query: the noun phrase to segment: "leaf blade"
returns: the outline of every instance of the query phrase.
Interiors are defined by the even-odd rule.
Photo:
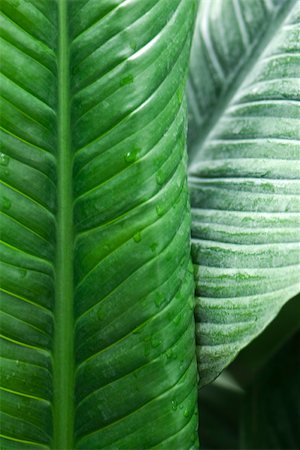
[[[166,446],[172,442],[187,448],[195,441],[196,374],[192,310],[186,301],[194,288],[189,266],[189,245],[188,240],[190,221],[187,211],[187,187],[185,177],[185,107],[182,103],[183,79],[189,48],[189,30],[193,22],[193,12],[188,1],[151,2],[132,2],[128,9],[116,6],[105,14],[98,5],[97,21],[80,33],[74,29],[73,55],[74,65],[73,115],[76,131],[73,137],[76,192],[74,207],[76,231],[76,288],[75,293],[77,365],[76,376],[76,430],[77,448],[126,448]],[[97,30],[97,40],[90,53],[86,43]],[[105,26],[114,34],[105,42]],[[112,203],[112,192],[119,192],[117,202]],[[104,68],[99,64],[105,56]],[[125,31],[119,24],[128,24]],[[89,411],[89,417],[84,416],[84,411]],[[187,347],[186,359],[182,354]],[[80,10],[76,18],[80,21]],[[138,38],[142,28],[143,36]]]
[[[244,81],[203,143],[190,167],[190,183],[193,223],[192,227],[193,245],[192,251],[195,268],[197,304],[196,308],[198,357],[201,385],[211,382],[235,357],[239,351],[265,328],[287,301],[299,292],[299,214],[300,210],[299,193],[299,103],[291,88],[290,80],[298,81],[299,73],[298,36],[299,30],[299,6],[291,4],[289,15]]]
[[[1,424],[3,448],[49,448],[52,434],[52,360],[51,353],[53,338],[53,298],[55,281],[54,256],[56,195],[55,180],[56,117],[52,102],[55,98],[55,87],[53,71],[56,63],[55,54],[49,50],[55,37],[49,30],[48,37],[42,36],[41,25],[46,18],[31,4],[23,4],[15,15],[10,2],[4,1],[1,5],[1,36],[3,40],[2,50],[1,103],[3,140],[0,158],[1,184],[1,337],[1,408],[3,419]],[[15,70],[19,66],[25,70]],[[49,91],[53,97],[48,97]]]

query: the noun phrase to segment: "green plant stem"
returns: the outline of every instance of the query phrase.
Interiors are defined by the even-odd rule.
[[[57,220],[57,248],[56,263],[57,273],[56,284],[55,327],[54,344],[54,430],[53,445],[54,449],[73,449],[73,430],[74,408],[73,396],[74,388],[74,360],[73,337],[73,246],[72,201],[72,160],[70,140],[69,56],[69,51],[67,5],[67,0],[59,0],[58,4],[59,22],[58,65],[58,141],[57,172],[58,177],[57,186],[58,209]]]

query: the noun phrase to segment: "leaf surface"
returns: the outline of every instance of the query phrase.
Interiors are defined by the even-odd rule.
[[[300,115],[299,100],[300,75],[299,2],[285,2],[281,11],[273,21],[263,42],[252,55],[242,79],[231,85],[234,95],[223,102],[222,109],[216,112],[216,119],[195,144],[189,171],[193,222],[192,227],[192,252],[195,268],[197,304],[196,309],[196,320],[197,348],[201,385],[211,382],[254,337],[258,335],[277,314],[282,306],[299,291],[299,271],[300,267],[299,238],[300,201],[299,164]],[[246,17],[239,15],[231,16],[232,7],[238,3],[242,13],[251,3],[225,1],[221,2],[214,1],[209,15],[202,17],[206,27],[212,26],[211,38],[219,41],[219,30],[214,21],[215,11],[224,11],[224,27],[241,27],[243,18],[243,31],[250,33],[252,28],[247,25]],[[234,43],[229,34],[222,44],[233,49]],[[202,85],[199,95],[206,95],[207,86]],[[205,48],[205,31],[202,27],[202,48]],[[255,14],[254,2],[251,11]],[[219,65],[223,64],[220,56]]]
[[[196,373],[193,310],[193,272],[190,260],[190,217],[186,173],[186,114],[184,87],[196,2],[188,0],[171,0],[37,1],[3,0],[1,21],[3,46],[2,83],[2,112],[3,146],[0,158],[1,168],[2,284],[2,390],[1,405],[3,417],[2,448],[108,449],[165,448],[197,448]]]
[[[265,47],[274,34],[275,22],[285,14],[285,6],[290,1],[277,0],[200,0],[191,52],[187,94],[189,107],[189,153],[197,153],[199,146],[204,140],[210,130],[218,121],[231,98],[235,95],[237,88],[254,65],[258,55]]]

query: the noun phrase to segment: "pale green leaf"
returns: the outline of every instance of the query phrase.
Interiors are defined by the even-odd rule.
[[[192,230],[192,254],[195,267],[196,287],[196,321],[197,349],[201,386],[211,381],[233,360],[237,353],[265,328],[288,300],[299,292],[300,254],[300,163],[300,102],[300,3],[293,1],[286,1],[276,18],[270,24],[267,34],[250,58],[240,78],[233,82],[230,88],[235,94],[223,101],[221,110],[219,103],[215,105],[216,122],[212,122],[195,144],[190,169],[190,184],[193,221]],[[200,37],[205,45],[205,26],[203,35],[203,20],[206,27],[211,27],[211,40],[220,42],[221,17],[217,28],[214,15],[218,10],[222,11],[223,25],[233,30],[238,26],[250,34],[251,28],[247,25],[246,10],[252,2],[212,0],[210,10],[202,20]],[[234,51],[235,41],[230,39],[231,34],[224,33],[222,45]],[[199,95],[206,95],[207,86],[203,83],[202,91]],[[219,64],[224,65],[221,56],[214,54]],[[235,15],[230,14],[235,5]],[[257,14],[253,5],[252,14]]]

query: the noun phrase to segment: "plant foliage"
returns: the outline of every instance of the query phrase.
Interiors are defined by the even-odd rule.
[[[2,448],[105,448],[197,448],[196,373],[193,310],[193,273],[190,263],[190,216],[187,191],[185,144],[186,126],[186,109],[183,96],[196,4],[191,0],[75,1],[29,1],[3,0],[2,5],[2,109],[3,147],[1,155],[2,261],[2,396]]]
[[[300,6],[296,0],[200,0],[191,58],[187,97],[190,110],[189,169],[186,148],[187,118],[185,90],[191,42],[198,0],[1,0],[0,10],[1,70],[0,78],[2,147],[0,155],[1,259],[1,449],[46,449],[198,449],[197,359],[201,386],[213,380],[245,346],[259,334],[277,314],[282,306],[299,292],[299,144],[300,38],[299,34]],[[223,428],[225,442],[236,442],[236,437]],[[230,397],[221,387],[223,403]],[[229,417],[233,429],[237,421]],[[190,232],[192,227],[192,259]]]
[[[201,386],[212,381],[245,346],[266,327],[288,300],[299,292],[300,253],[299,248],[300,203],[299,164],[300,116],[299,100],[300,84],[300,4],[294,1],[265,2],[261,1],[203,1],[200,6],[192,51],[189,90],[193,115],[192,122],[190,180],[192,212],[192,252],[196,277],[196,322],[197,350]]]

